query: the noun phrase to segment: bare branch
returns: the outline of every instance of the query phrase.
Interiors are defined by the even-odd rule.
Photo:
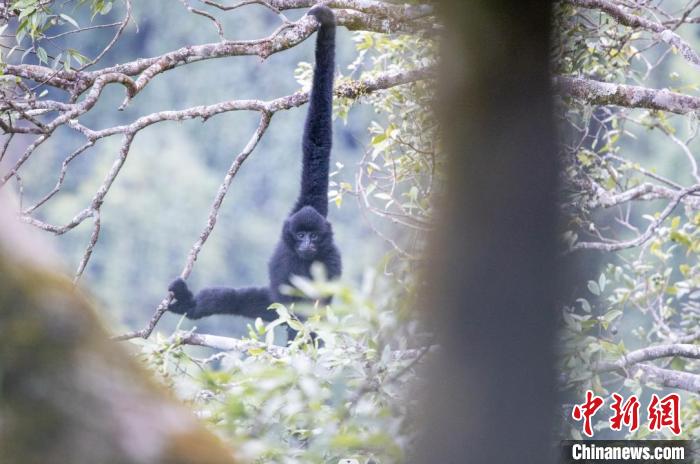
[[[308,102],[309,92],[298,92],[291,95],[268,101],[254,100],[235,100],[204,106],[199,106],[177,111],[163,111],[144,116],[127,125],[113,127],[95,131],[81,125],[75,120],[71,120],[66,123],[85,135],[89,141],[68,156],[64,161],[56,184],[53,189],[32,206],[25,209],[22,213],[23,221],[49,232],[60,235],[77,226],[92,215],[90,207],[82,211],[66,224],[62,226],[51,225],[31,217],[30,214],[49,200],[59,191],[63,183],[69,164],[99,139],[118,134],[130,134],[134,135],[148,126],[165,121],[179,121],[197,118],[206,119],[225,112],[246,110],[270,114],[300,106]],[[341,83],[336,89],[336,95],[348,98],[357,98],[381,90],[423,79],[429,78],[433,72],[431,68],[422,68],[416,70],[387,73],[361,80]],[[5,176],[9,179],[28,158],[38,145],[32,144],[10,172]]]
[[[90,147],[94,145],[95,141],[90,139],[89,141],[70,154],[63,162],[61,168],[57,182],[53,189],[33,205],[22,211],[22,215],[28,215],[48,201],[59,191],[62,186],[68,169],[68,165],[78,156]]]
[[[101,226],[100,221],[100,213],[98,208],[94,212],[93,217],[94,221],[93,230],[91,237],[84,253],[81,259],[73,281],[73,285],[77,284],[83,273],[92,254],[92,252],[98,240]]]
[[[155,66],[135,89],[136,94],[156,74],[182,65],[209,59],[231,56],[258,56],[264,59],[275,53],[294,47],[310,36],[317,29],[317,22],[314,17],[304,16],[300,20],[290,24],[284,24],[269,36],[263,39],[239,41],[224,41],[184,47],[156,57],[140,59],[91,72],[56,70],[44,66],[32,65],[6,65],[5,74],[45,83],[78,94],[87,90],[101,75],[115,73],[127,76],[136,76]],[[418,25],[401,19],[379,18],[370,14],[349,10],[336,10],[336,17],[338,24],[352,30],[363,30],[386,33],[403,32],[417,32],[434,24],[427,21]]]
[[[206,225],[188,255],[184,268],[180,275],[184,279],[188,278],[200,251],[215,226],[220,207],[233,179],[244,162],[257,145],[269,125],[272,112],[262,112],[260,122],[255,132],[244,148],[235,158],[228,170],[213,202]],[[113,338],[118,341],[139,337],[148,338],[174,298],[170,292],[161,302],[145,328],[137,331],[133,331]]]
[[[217,30],[219,37],[222,41],[225,40],[223,29],[220,22],[214,16],[210,14],[205,11],[197,9],[192,7],[188,0],[181,0],[186,9],[192,13],[206,18],[210,20],[214,25]]]
[[[382,2],[374,0],[332,0],[323,2],[324,4],[335,9],[347,9],[354,10],[365,13],[409,21],[425,17],[433,14],[433,6],[426,4],[416,4],[416,5],[405,3],[401,4],[395,3]],[[206,4],[227,11],[253,4],[259,4],[270,8],[274,11],[280,11],[294,9],[309,8],[314,6],[320,1],[316,0],[245,0],[239,1],[229,6],[223,5],[223,2],[218,2],[210,0],[199,0]]]
[[[173,334],[169,340],[178,345],[190,345],[206,347],[223,351],[232,351],[242,353],[246,353],[253,349],[263,349],[269,354],[277,358],[281,358],[287,356],[289,352],[288,348],[276,345],[268,345],[264,343],[253,340],[245,340],[214,335],[200,334],[191,331],[185,332],[181,331]]]

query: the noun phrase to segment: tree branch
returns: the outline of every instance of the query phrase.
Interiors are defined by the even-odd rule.
[[[663,24],[649,20],[641,16],[627,13],[623,7],[615,4],[607,0],[568,0],[568,2],[574,5],[592,9],[597,9],[603,11],[620,24],[636,29],[643,29],[655,33],[659,39],[680,51],[681,55],[687,62],[696,67],[700,67],[700,56],[694,51],[690,45],[677,34]]]
[[[610,105],[634,108],[641,108],[666,111],[679,114],[686,114],[700,109],[700,98],[670,91],[666,89],[652,89],[639,86],[609,83],[580,78],[559,76],[554,79],[555,89],[561,94],[577,98],[591,105]]]
[[[622,376],[628,378],[635,378],[641,375],[641,379],[645,382],[651,382],[667,388],[676,388],[694,393],[700,393],[700,375],[666,369],[648,364],[637,364],[628,369],[616,371]]]
[[[597,207],[608,208],[624,204],[635,200],[652,201],[650,200],[666,199],[673,200],[681,188],[675,189],[650,183],[644,183],[637,186],[621,192],[613,194],[601,188],[602,191],[598,192],[598,196],[587,205],[592,209]],[[688,195],[681,200],[684,204],[694,209],[700,209],[700,198]]]
[[[634,378],[640,375],[645,382],[652,382],[668,388],[676,388],[695,393],[700,393],[700,375],[661,368],[645,362],[668,357],[679,357],[691,359],[700,359],[700,346],[688,344],[669,344],[649,347],[633,351],[625,355],[615,362],[607,363],[600,363],[595,370],[600,373],[613,372],[628,378]]]
[[[584,249],[593,249],[605,251],[617,251],[638,246],[649,240],[664,220],[672,213],[675,208],[684,198],[693,193],[700,191],[700,184],[678,191],[673,199],[659,215],[648,227],[645,232],[633,239],[626,241],[609,243],[597,242],[579,242],[573,245],[570,251],[574,251]]]
[[[233,160],[216,195],[210,210],[208,220],[198,239],[190,250],[183,269],[180,275],[183,279],[188,279],[200,250],[210,235],[216,223],[219,210],[227,193],[233,179],[244,162],[257,145],[269,125],[273,113],[263,112],[257,129],[242,151]],[[113,338],[118,341],[139,337],[148,338],[174,298],[173,294],[170,291],[157,307],[155,312],[144,329],[130,332]]]
[[[623,356],[617,361],[610,363],[602,363],[597,366],[596,370],[600,372],[606,372],[624,369],[639,363],[669,357],[680,357],[692,359],[700,359],[700,346],[691,344],[667,344],[648,347],[632,351]]]
[[[179,121],[198,118],[206,119],[229,111],[256,111],[272,114],[300,106],[308,102],[310,92],[298,92],[294,94],[268,101],[256,100],[233,100],[210,105],[193,107],[184,110],[156,112],[139,118],[129,124],[107,128],[95,131],[82,125],[75,119],[67,122],[71,127],[80,132],[87,138],[88,142],[72,153],[63,162],[58,181],[52,190],[41,198],[37,203],[25,209],[21,217],[26,222],[47,231],[60,235],[77,226],[90,216],[87,211],[80,212],[69,222],[62,226],[48,224],[29,216],[32,212],[45,203],[59,191],[63,183],[69,163],[100,139],[117,134],[135,134],[151,125],[165,121]],[[358,98],[382,90],[432,77],[433,72],[432,68],[422,68],[415,70],[385,73],[356,81],[340,82],[335,91],[336,95],[347,98]],[[41,135],[38,140],[24,151],[25,153],[5,177],[8,181],[46,137]]]
[[[283,25],[266,38],[254,40],[224,41],[188,46],[155,57],[139,59],[90,72],[70,70],[55,70],[49,67],[34,65],[6,65],[5,74],[43,83],[69,91],[75,95],[79,95],[92,86],[96,79],[105,74],[116,73],[134,77],[149,70],[138,85],[135,93],[141,90],[154,75],[182,65],[209,59],[232,56],[246,56],[255,55],[264,59],[275,53],[294,47],[313,34],[318,26],[315,17],[304,16],[298,21]],[[432,22],[423,22],[418,26],[405,17],[395,15],[387,18],[378,18],[370,14],[351,10],[335,10],[338,25],[344,26],[350,30],[361,30],[385,33],[406,32],[416,32],[432,25]]]
[[[200,346],[223,351],[229,351],[245,353],[252,349],[262,349],[274,357],[281,358],[289,355],[289,348],[276,345],[269,345],[258,341],[247,339],[242,339],[206,334],[199,334],[192,331],[178,331],[169,337],[169,341],[178,345],[185,345]],[[428,351],[434,351],[438,349],[437,344],[416,349],[411,348],[402,350],[396,350],[392,352],[392,357],[393,361],[412,360],[406,369],[411,369]],[[402,369],[396,376],[403,375],[405,369]]]

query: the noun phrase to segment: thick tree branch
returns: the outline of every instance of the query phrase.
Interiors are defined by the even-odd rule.
[[[253,349],[264,349],[271,355],[277,358],[281,358],[289,354],[288,348],[276,345],[268,345],[264,343],[253,340],[245,340],[228,337],[195,333],[191,331],[185,332],[180,331],[172,335],[169,339],[174,343],[180,345],[187,345],[200,346],[222,351],[232,351],[242,353],[246,353]]]
[[[700,359],[700,346],[691,344],[669,344],[665,345],[658,345],[631,351],[617,361],[610,363],[603,363],[598,366],[596,370],[600,372],[605,372],[618,370],[627,368],[636,364],[653,360],[670,357],[680,357],[692,359]]]
[[[595,370],[600,373],[613,372],[628,378],[634,378],[640,376],[646,382],[651,382],[665,387],[676,388],[695,393],[700,393],[700,375],[657,367],[646,362],[658,359],[672,357],[678,357],[690,359],[700,359],[700,346],[688,344],[670,344],[649,347],[633,351],[613,362],[599,364]]]
[[[601,188],[596,198],[589,203],[588,207],[592,209],[600,207],[607,208],[625,204],[631,201],[649,201],[661,199],[666,199],[673,200],[682,188],[680,187],[676,189],[649,183],[644,183],[637,186],[618,193],[609,192]],[[700,209],[700,198],[693,196],[686,196],[681,200],[684,204],[694,209]]]
[[[373,0],[331,0],[323,3],[331,8],[338,9],[350,9],[370,14],[388,17],[405,21],[421,18],[433,14],[433,6],[426,4],[403,4],[391,3]],[[233,10],[251,4],[261,4],[278,11],[294,9],[309,8],[319,3],[318,0],[246,0],[234,2],[230,5],[225,5],[223,1],[202,0],[205,4],[213,6],[225,11]]]
[[[661,368],[647,364],[638,364],[634,370],[643,372],[643,381],[655,383],[664,387],[679,389],[694,393],[700,393],[700,375],[666,369]],[[633,378],[637,372],[631,372]]]
[[[558,93],[580,99],[591,105],[609,105],[633,108],[641,108],[666,111],[679,114],[686,114],[700,109],[700,98],[670,91],[665,89],[654,89],[638,86],[608,83],[581,78],[558,76],[553,81]]]
[[[93,130],[82,125],[76,119],[68,121],[68,125],[85,136],[88,141],[72,153],[64,160],[56,186],[35,204],[26,208],[22,213],[22,219],[26,222],[47,231],[60,235],[76,227],[91,216],[92,207],[82,211],[62,227],[45,223],[30,216],[32,212],[45,203],[59,191],[64,181],[68,166],[71,162],[99,139],[119,134],[135,134],[151,125],[166,121],[179,121],[200,118],[204,120],[220,114],[232,111],[254,111],[270,114],[300,106],[308,102],[309,92],[298,92],[294,94],[268,101],[256,100],[235,100],[209,105],[199,106],[177,111],[162,111],[141,117],[129,124],[97,130]],[[335,91],[337,96],[354,99],[382,90],[431,77],[433,73],[432,68],[421,68],[415,70],[385,73],[356,81],[340,82]],[[47,137],[42,134],[25,152],[12,169],[4,177],[9,180],[34,151]],[[99,197],[100,203],[105,197]]]
[[[5,74],[40,82],[69,91],[75,95],[79,95],[92,86],[101,75],[113,73],[134,76],[144,73],[137,83],[134,94],[141,90],[154,75],[182,65],[204,60],[230,56],[256,55],[264,59],[275,53],[294,47],[313,34],[318,26],[314,17],[304,16],[298,21],[283,25],[266,38],[254,40],[225,41],[183,47],[156,57],[146,58],[120,64],[91,72],[56,70],[49,67],[34,65],[6,65]],[[407,18],[395,15],[391,17],[381,18],[360,11],[346,10],[336,10],[336,17],[338,24],[352,30],[364,30],[384,33],[413,32],[432,25],[432,22],[424,22],[418,27]]]
[[[683,372],[662,368],[648,364],[640,363],[623,370],[616,370],[621,376],[628,378],[636,378],[640,376],[642,381],[647,382],[654,383],[660,386],[670,388],[675,388],[694,393],[700,393],[700,375]]]

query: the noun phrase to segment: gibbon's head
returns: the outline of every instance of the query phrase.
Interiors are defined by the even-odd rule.
[[[332,241],[332,229],[329,222],[311,206],[305,206],[293,214],[285,221],[284,228],[284,239],[288,246],[294,250],[298,256],[304,260],[311,261],[315,259],[319,253],[325,250]]]

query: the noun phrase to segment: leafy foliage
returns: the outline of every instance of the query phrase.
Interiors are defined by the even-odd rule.
[[[342,458],[372,459],[376,462],[399,462],[404,459],[414,431],[408,414],[415,406],[416,396],[411,394],[411,386],[416,389],[414,368],[425,351],[408,349],[421,339],[417,325],[406,320],[407,312],[396,311],[402,304],[396,297],[388,281],[369,273],[360,291],[335,283],[299,282],[313,297],[334,295],[334,305],[316,310],[305,324],[297,319],[294,312],[309,308],[275,308],[281,318],[265,326],[259,319],[249,327],[249,339],[264,342],[260,348],[250,348],[247,353],[219,353],[205,359],[197,358],[181,345],[177,337],[147,342],[144,348],[147,360],[169,385],[176,389],[219,434],[250,462],[318,463],[333,462]],[[264,346],[274,341],[274,327],[289,320],[300,333],[282,357],[266,351]],[[316,340],[309,335],[313,332],[317,334]]]
[[[558,107],[563,136],[561,151],[564,168],[564,208],[567,220],[562,238],[566,249],[571,250],[584,241],[612,249],[593,258],[587,250],[575,252],[576,264],[586,270],[587,278],[576,285],[577,293],[562,311],[561,358],[561,386],[571,401],[563,405],[562,415],[567,437],[580,438],[580,424],[571,421],[571,402],[580,403],[588,389],[608,399],[613,392],[626,396],[636,394],[644,402],[653,391],[670,387],[631,365],[625,370],[601,370],[601,366],[623,360],[631,351],[661,345],[698,342],[699,291],[698,256],[700,249],[698,202],[694,194],[684,198],[668,217],[661,214],[681,189],[698,184],[693,142],[698,129],[695,115],[680,116],[652,110],[593,105],[564,96]],[[674,48],[661,43],[650,31],[621,25],[616,19],[600,11],[575,7],[569,2],[562,2],[556,8],[556,23],[560,39],[552,51],[555,69],[560,75],[657,88],[663,87],[693,95],[698,85],[686,81],[685,64]],[[635,432],[609,430],[609,410],[595,415],[597,438],[674,438],[668,430],[652,433],[645,425]],[[683,438],[700,437],[698,402],[685,394],[682,404]],[[652,366],[674,372],[697,373],[698,363],[693,359],[672,357],[646,362]],[[628,246],[620,246],[650,230],[650,238]],[[630,12],[655,20],[644,6]],[[664,9],[674,7],[674,2],[661,2]],[[664,24],[675,25],[678,17]],[[699,43],[688,38],[693,46]]]
[[[65,12],[55,12],[53,8],[53,2],[42,0],[13,0],[6,9],[17,13],[17,26],[14,31],[16,44],[7,50],[0,50],[0,64],[8,62],[17,54],[22,53],[19,62],[24,62],[28,55],[34,55],[38,63],[52,66],[55,70],[60,68],[70,71],[72,61],[81,66],[89,60],[78,51],[72,48],[61,49],[54,55],[50,55],[46,48],[57,48],[53,39],[66,32],[50,35],[49,31],[54,32],[58,29],[69,29],[80,30],[81,26],[76,19]],[[98,15],[107,15],[112,9],[113,1],[103,0],[78,0],[76,7],[87,5],[91,13],[91,20]],[[7,29],[8,23],[0,28],[0,34]]]

